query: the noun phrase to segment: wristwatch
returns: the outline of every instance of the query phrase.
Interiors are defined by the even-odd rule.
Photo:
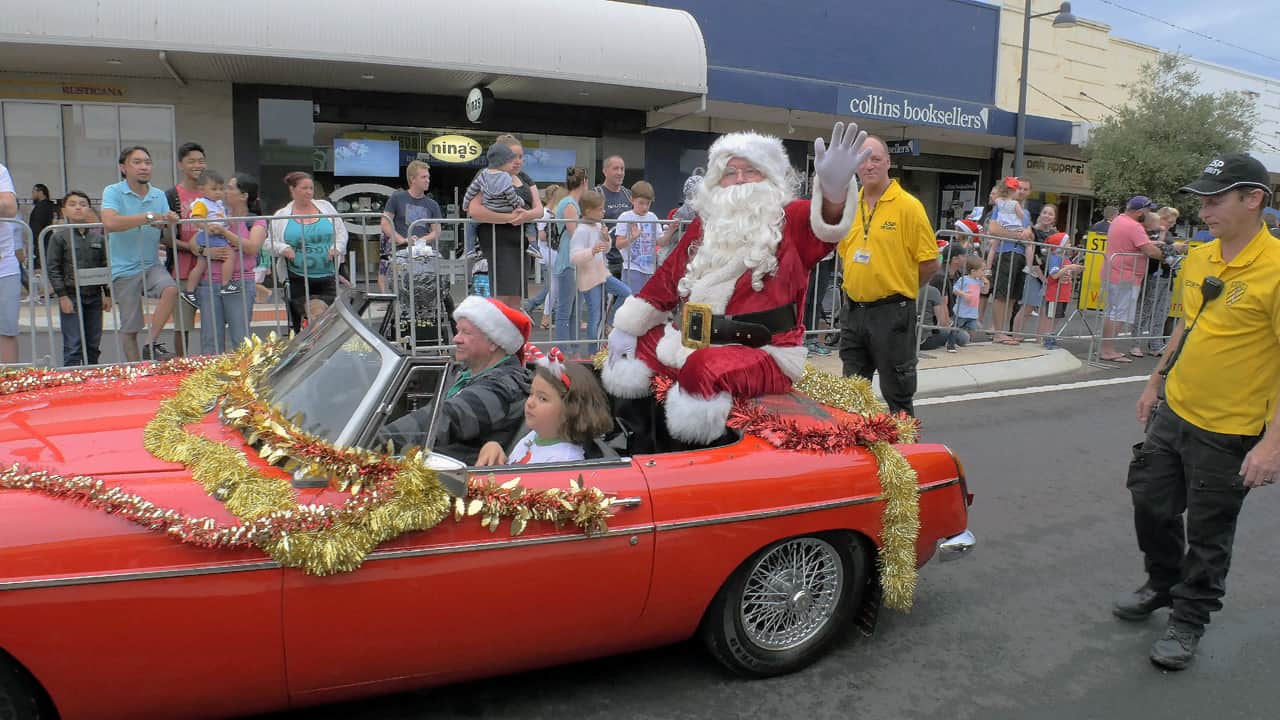
[[[154,223],[156,219],[156,216],[154,212],[148,212],[144,215],[148,224]]]

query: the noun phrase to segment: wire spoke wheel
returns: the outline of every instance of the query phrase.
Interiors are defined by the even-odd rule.
[[[794,539],[777,546],[759,558],[749,570],[738,608],[740,622],[747,639],[760,648],[771,651],[784,651],[800,646],[821,632],[832,619],[843,594],[846,581],[844,565],[836,548],[822,538],[805,537]]]

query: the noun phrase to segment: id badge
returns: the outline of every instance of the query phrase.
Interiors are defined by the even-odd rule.
[[[861,264],[868,264],[871,258],[871,254],[869,250],[865,249],[860,249],[855,252],[854,261]]]

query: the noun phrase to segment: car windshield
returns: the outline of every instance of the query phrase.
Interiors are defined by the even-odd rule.
[[[285,351],[279,363],[265,380],[270,401],[289,417],[300,416],[299,428],[330,442],[337,442],[363,401],[378,382],[385,360],[381,352],[356,332],[344,314],[335,307],[326,312],[308,331],[294,340]]]

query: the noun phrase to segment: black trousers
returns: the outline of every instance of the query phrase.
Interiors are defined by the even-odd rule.
[[[1245,456],[1262,436],[1245,436],[1214,433],[1195,427],[1163,404],[1155,411],[1144,442],[1134,446],[1126,484],[1132,495],[1138,543],[1152,587],[1172,593],[1172,620],[1201,628],[1209,622],[1210,614],[1221,609],[1226,577],[1230,567],[1238,514],[1247,493],[1239,470]]]
[[[846,299],[841,319],[839,354],[845,377],[857,375],[870,380],[877,371],[880,375],[880,388],[891,412],[904,412],[913,415],[913,399],[917,386],[916,334],[917,330],[916,302],[908,300],[867,307]]]

